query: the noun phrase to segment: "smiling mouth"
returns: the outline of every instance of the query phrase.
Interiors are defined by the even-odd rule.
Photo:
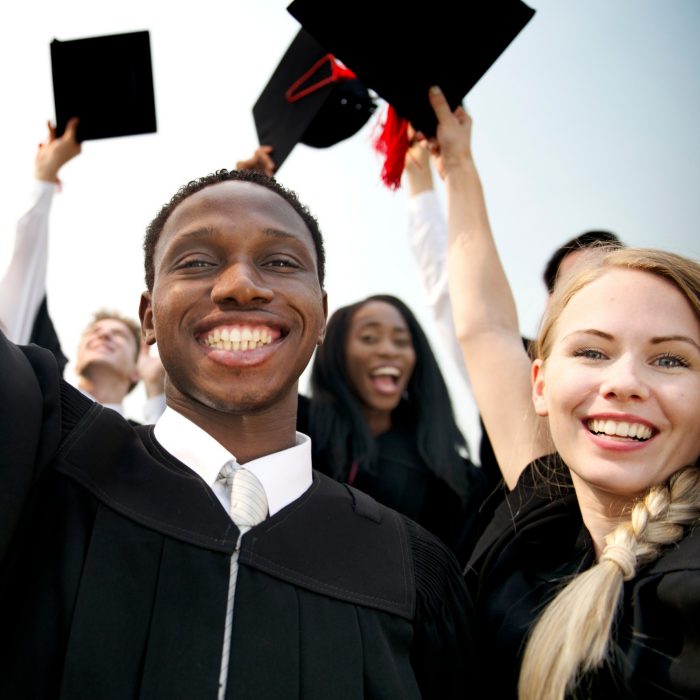
[[[270,344],[279,337],[282,333],[267,326],[231,326],[215,328],[199,340],[206,346],[216,350],[245,351],[255,350]]]
[[[376,389],[383,393],[394,392],[398,385],[401,375],[399,368],[392,366],[385,366],[374,369],[370,373],[370,378]]]
[[[654,430],[645,424],[623,421],[616,421],[608,419],[589,419],[585,423],[588,430],[594,434],[631,439],[640,442],[644,442],[650,439],[654,435]]]

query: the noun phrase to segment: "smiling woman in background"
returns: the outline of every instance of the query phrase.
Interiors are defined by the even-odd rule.
[[[311,374],[312,399],[300,409],[300,429],[311,436],[315,468],[339,480],[352,485],[411,518],[441,538],[464,563],[473,545],[478,521],[482,523],[486,516],[478,512],[488,490],[482,472],[466,458],[465,441],[456,424],[446,386],[425,334],[410,309],[394,296],[378,295],[337,310],[328,322],[326,339],[317,352]]]

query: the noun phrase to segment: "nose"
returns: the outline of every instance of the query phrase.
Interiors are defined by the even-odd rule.
[[[379,355],[386,357],[395,357],[399,354],[399,350],[397,346],[390,337],[384,337],[379,343],[377,349]]]
[[[96,337],[101,340],[111,341],[112,337],[112,334],[110,330],[106,328],[98,328],[96,332]]]
[[[611,364],[607,370],[606,376],[600,387],[600,393],[609,400],[628,401],[642,401],[647,399],[650,394],[649,388],[644,378],[644,368],[631,357],[623,356]]]
[[[270,301],[274,295],[271,288],[264,284],[260,274],[252,265],[247,263],[237,262],[224,269],[217,277],[211,292],[212,301],[218,305],[234,304],[240,306],[246,306],[251,304]]]

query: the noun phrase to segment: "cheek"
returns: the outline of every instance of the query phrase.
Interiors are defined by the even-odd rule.
[[[545,408],[551,422],[569,418],[576,411],[585,411],[586,404],[591,402],[597,394],[596,385],[585,372],[577,371],[558,371],[550,366],[547,373],[547,377],[542,394],[541,403]]]

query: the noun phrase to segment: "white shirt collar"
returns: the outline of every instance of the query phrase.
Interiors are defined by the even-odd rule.
[[[167,407],[156,423],[154,430],[155,436],[163,448],[195,472],[212,488],[224,464],[229,461],[237,461],[233,455],[201,428],[170,407]],[[311,440],[304,434],[296,432],[296,446],[250,461],[244,465],[261,481],[266,494],[271,516],[299,497],[312,485]]]

